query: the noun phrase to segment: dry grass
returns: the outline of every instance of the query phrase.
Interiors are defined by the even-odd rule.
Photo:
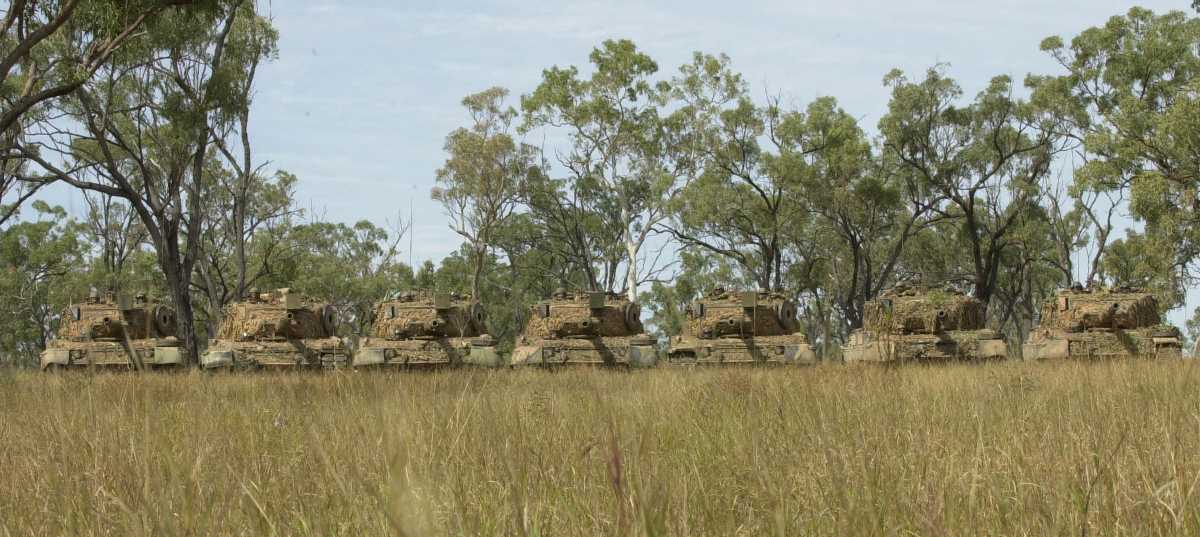
[[[605,371],[219,376],[0,373],[0,535],[282,534],[287,535],[584,535],[1113,534],[1200,534],[1200,377],[1191,362],[1124,362],[1098,365],[1007,364],[894,370],[829,367],[787,370],[610,373]]]

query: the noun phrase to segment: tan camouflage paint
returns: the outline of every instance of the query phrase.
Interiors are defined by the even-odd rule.
[[[207,369],[239,367],[292,368],[307,367],[333,367],[347,362],[349,354],[344,342],[336,336],[336,318],[327,303],[314,301],[283,288],[267,293],[255,293],[243,300],[226,306],[222,323],[201,360],[202,366]],[[323,321],[321,316],[330,316],[330,321]]]
[[[806,365],[816,363],[816,356],[804,335],[798,331],[795,305],[783,294],[776,292],[731,292],[718,288],[688,307],[687,313],[688,319],[681,335],[671,338],[668,353],[668,362],[674,365],[724,365],[793,364]]]
[[[657,354],[653,339],[646,335],[640,319],[640,307],[622,295],[607,293],[565,292],[559,291],[554,296],[531,307],[528,321],[517,341],[511,360],[512,365],[554,366],[573,365],[633,367],[649,367],[657,364]]]
[[[889,363],[999,360],[1007,358],[1007,344],[996,332],[985,328],[985,306],[979,300],[952,289],[899,286],[866,303],[864,310],[864,327],[852,333],[847,343],[842,348],[844,361],[848,363],[865,362]]]
[[[183,365],[175,334],[176,327],[174,311],[169,307],[142,294],[131,300],[117,297],[113,292],[91,297],[79,303],[68,306],[63,312],[57,338],[50,341],[40,360],[42,369],[70,367],[134,368],[137,361],[148,367],[159,368]]]
[[[1180,331],[1175,327],[1163,323],[1154,296],[1138,289],[1124,288],[1112,289],[1106,288],[1086,289],[1078,288],[1061,290],[1043,305],[1041,312],[1041,323],[1030,334],[1023,348],[1023,354],[1026,360],[1075,358],[1084,359],[1099,359],[1132,357],[1177,358],[1182,356]]]
[[[482,307],[468,296],[426,291],[410,291],[397,294],[394,298],[376,303],[373,314],[374,318],[368,337],[360,341],[353,360],[355,367],[387,366],[417,368],[460,365],[499,366],[494,340],[487,336]]]

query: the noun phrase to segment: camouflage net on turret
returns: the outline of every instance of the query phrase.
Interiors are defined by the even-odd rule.
[[[1045,328],[1054,328],[1070,332],[1075,332],[1093,329],[1120,329],[1127,330],[1160,325],[1161,320],[1156,299],[1150,294],[1131,289],[1067,289],[1061,291],[1052,299],[1042,305],[1040,325]]]
[[[704,338],[725,336],[750,337],[791,335],[796,333],[795,305],[783,295],[775,292],[749,292],[754,295],[753,306],[748,306],[746,292],[729,292],[718,289],[689,307],[688,320],[684,328],[686,334]]]
[[[974,298],[952,290],[932,290],[908,288],[900,288],[885,293],[875,300],[868,302],[864,308],[864,328],[872,332],[891,334],[933,334],[945,331],[967,331],[984,329],[985,309],[983,303]]]
[[[324,304],[314,303],[302,298],[297,300],[292,310],[286,307],[286,292],[277,291],[253,296],[244,301],[228,304],[224,311],[224,317],[217,333],[216,339],[233,341],[246,340],[274,340],[330,337],[321,320],[321,311],[325,308]]]
[[[93,297],[81,303],[72,305],[62,312],[62,320],[58,332],[58,337],[63,340],[84,341],[95,338],[108,339],[119,339],[126,338],[134,340],[173,336],[175,331],[174,311],[165,305],[141,295],[134,301],[119,301],[113,294],[109,293],[102,297]],[[160,321],[163,325],[161,330],[155,326],[155,314],[167,316]]]
[[[645,332],[640,319],[638,306],[621,295],[607,294],[604,299],[604,307],[596,310],[591,309],[589,293],[576,292],[553,298],[534,305],[523,333],[523,338],[527,340],[550,339],[575,336],[582,337],[616,337],[637,335]],[[545,315],[547,306],[549,315]],[[585,329],[583,323],[589,325]]]
[[[473,337],[481,335],[485,331],[480,305],[467,297],[460,297],[456,295],[445,295],[439,298],[444,302],[441,309],[436,302],[438,298],[434,293],[422,291],[401,293],[393,299],[376,303],[374,312],[375,318],[369,336],[383,338],[436,337]]]

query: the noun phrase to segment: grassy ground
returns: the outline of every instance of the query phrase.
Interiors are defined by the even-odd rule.
[[[1185,362],[1124,362],[1108,364],[1010,364],[893,370],[831,367],[781,370],[656,371],[627,374],[601,371],[219,376],[0,373],[0,535],[104,534],[359,535],[569,535],[1126,534],[1200,534],[1200,366]]]

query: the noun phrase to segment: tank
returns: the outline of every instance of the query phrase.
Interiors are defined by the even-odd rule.
[[[668,362],[673,365],[714,365],[815,364],[816,357],[805,336],[798,332],[795,304],[781,293],[764,291],[733,292],[718,287],[686,308],[687,319],[681,335],[671,338],[668,351]]]
[[[843,358],[847,363],[862,362],[887,363],[968,361],[1002,360],[1007,358],[1007,344],[997,332],[985,328],[986,308],[982,302],[957,290],[899,286],[868,302],[864,308],[864,327],[851,333],[848,343],[843,346]]]
[[[284,369],[332,367],[348,363],[349,352],[343,341],[336,336],[337,318],[335,310],[328,304],[311,300],[285,288],[265,293],[252,292],[241,301],[225,306],[223,319],[215,338],[209,341],[208,350],[200,357],[203,369],[243,368]]]
[[[1061,290],[1042,305],[1040,323],[1029,335],[1022,349],[1026,360],[1053,359],[1097,359],[1131,357],[1178,358],[1182,356],[1181,334],[1178,328],[1163,323],[1156,299],[1150,294],[1135,288],[1103,288],[1087,289],[1078,286]]]
[[[653,338],[647,335],[641,322],[639,306],[622,295],[598,292],[567,292],[560,288],[548,299],[535,304],[531,309],[529,319],[517,340],[511,358],[511,364],[515,366],[558,366],[579,365],[584,366],[651,367],[657,364],[657,351]]]
[[[396,294],[389,299],[376,303],[373,310],[373,321],[368,336],[360,341],[353,355],[353,366],[360,367],[431,368],[444,366],[475,365],[491,367],[500,365],[495,342],[486,332],[483,309],[479,303],[468,296],[461,296],[456,293],[433,293],[425,291],[411,291]]]
[[[177,367],[183,364],[182,357],[176,337],[176,317],[173,309],[139,293],[132,302],[109,292],[102,296],[94,292],[84,301],[64,309],[57,338],[50,341],[40,357],[42,370],[83,367],[95,367],[136,369]]]

